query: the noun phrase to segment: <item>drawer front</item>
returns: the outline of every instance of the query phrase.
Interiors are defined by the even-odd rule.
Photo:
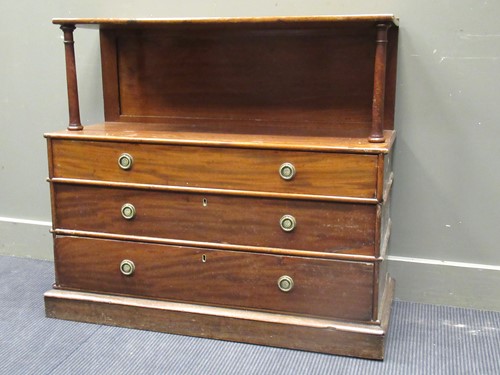
[[[372,319],[373,263],[339,261],[195,248],[61,236],[55,240],[56,285],[61,288],[199,303],[242,308],[265,310],[343,319],[367,321]],[[287,275],[293,282],[293,288],[285,293],[278,286],[278,280]],[[120,264],[125,260],[133,262],[134,272],[130,275],[124,275],[120,270]]]
[[[55,183],[53,189],[56,205],[56,228],[63,229],[152,237],[209,243],[264,247],[368,255],[373,255],[377,205],[299,200],[294,200],[184,193],[144,190],[109,188]],[[295,220],[295,227],[291,230],[286,226]],[[121,213],[130,214],[134,218],[125,218]]]
[[[305,194],[367,198],[375,198],[377,156],[373,155],[267,150],[144,144],[59,140],[52,140],[53,177],[83,179],[200,188],[257,191],[294,194]],[[292,164],[296,174],[290,179],[281,178],[280,167],[287,163]],[[131,156],[132,162],[130,169],[121,169],[117,161],[123,153]],[[291,171],[285,167],[284,176]]]

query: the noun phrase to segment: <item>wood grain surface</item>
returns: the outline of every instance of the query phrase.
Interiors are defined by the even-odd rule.
[[[399,19],[391,14],[374,14],[370,15],[328,15],[306,16],[277,16],[245,17],[210,17],[188,18],[66,18],[52,18],[53,24],[103,25],[132,27],[136,26],[153,27],[156,25],[190,25],[203,24],[212,25],[216,27],[221,25],[226,26],[232,26],[236,27],[247,24],[255,24],[261,27],[265,27],[267,23],[271,26],[279,27],[282,25],[286,27],[297,27],[310,25],[312,27],[317,24],[321,25],[328,24],[348,24],[352,27],[365,24],[372,25],[381,22],[388,22],[397,25]]]
[[[149,330],[233,341],[242,341],[255,344],[341,355],[353,356],[371,359],[384,359],[384,341],[387,331],[392,293],[386,293],[391,297],[384,300],[380,324],[365,324],[316,318],[311,318],[273,313],[190,304],[92,293],[87,293],[64,290],[50,290],[44,294],[47,317],[85,322]],[[389,283],[389,289],[393,290],[393,283]]]
[[[202,249],[69,237],[57,237],[55,245],[56,273],[56,283],[58,287],[87,291],[102,292],[239,307],[354,320],[372,320],[373,263],[350,262]],[[283,274],[293,278],[294,288],[286,293],[279,290],[277,281]],[[119,268],[120,262],[125,259],[133,260],[136,272],[130,276],[121,275]]]
[[[54,160],[53,177],[165,185],[171,186],[245,190],[303,194],[314,194],[328,196],[340,196],[364,198],[375,198],[377,160],[377,156],[345,154],[264,150],[259,151],[242,149],[184,146],[149,145],[125,143],[93,142],[82,142],[67,140],[53,140],[52,151]],[[285,180],[279,176],[279,168],[284,163],[292,163],[296,169],[296,176],[291,180]],[[122,152],[130,154],[134,161],[131,170],[121,170],[117,161]]]
[[[204,242],[239,245],[244,245],[354,254],[373,255],[375,238],[376,205],[259,198],[202,194],[151,191],[72,185],[74,184],[54,184],[53,189],[56,203],[55,228],[128,235],[155,237]],[[293,215],[297,223],[296,228],[290,232],[283,231],[280,226],[280,219],[285,215]],[[123,219],[120,208],[127,203],[132,204],[136,210],[136,216],[130,220]]]
[[[311,122],[332,119],[345,125],[363,123],[368,128],[371,123],[371,106],[373,90],[374,50],[375,33],[368,39],[365,34],[358,35],[351,31],[341,36],[329,30],[315,30],[291,31],[261,30],[201,33],[185,30],[181,32],[141,30],[122,30],[115,39],[119,93],[120,120],[126,121],[128,117],[150,118],[157,117],[248,119]]]
[[[146,144],[188,145],[218,147],[229,147],[238,148],[313,151],[319,151],[345,153],[377,154],[389,152],[397,133],[392,130],[384,130],[385,143],[371,143],[367,141],[365,131],[360,127],[343,128],[338,124],[332,122],[324,123],[311,123],[307,127],[287,122],[254,122],[231,120],[187,119],[175,119],[165,122],[155,122],[153,118],[150,122],[108,122],[86,126],[82,131],[75,132],[64,130],[44,134],[48,139],[61,139],[111,141]]]

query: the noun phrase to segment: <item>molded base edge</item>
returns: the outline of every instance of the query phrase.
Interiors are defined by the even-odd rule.
[[[271,346],[325,353],[359,357],[371,359],[384,359],[384,340],[387,329],[394,289],[394,280],[388,279],[379,324],[368,324],[344,322],[326,319],[305,317],[274,313],[164,301],[62,290],[50,290],[44,294],[46,317],[155,331]]]

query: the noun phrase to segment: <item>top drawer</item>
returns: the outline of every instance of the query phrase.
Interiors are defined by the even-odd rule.
[[[126,143],[116,142],[83,141],[52,139],[52,167],[51,178],[64,178],[196,188],[253,191],[288,194],[303,194],[337,197],[376,198],[377,167],[377,155],[251,149]],[[123,169],[117,161],[124,153],[131,157],[130,169]]]

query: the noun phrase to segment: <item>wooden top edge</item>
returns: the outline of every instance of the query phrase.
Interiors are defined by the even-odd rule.
[[[155,124],[110,122],[86,126],[80,131],[63,130],[44,134],[45,138],[62,139],[125,142],[159,144],[171,144],[220,147],[253,148],[262,149],[277,149],[332,152],[382,154],[388,153],[394,142],[396,134],[395,130],[384,130],[386,141],[382,143],[369,143],[366,137],[320,136],[303,134],[299,135],[284,134],[234,133],[230,131],[211,131],[207,128],[199,131],[194,131],[188,127],[177,128],[166,124]]]
[[[193,18],[56,18],[52,19],[52,23],[60,25],[65,24],[77,25],[112,26],[124,26],[137,27],[141,26],[192,25],[241,24],[272,24],[317,23],[374,23],[379,22],[390,23],[395,26],[399,26],[399,19],[392,14],[381,14],[365,15],[346,15],[298,16],[283,16],[261,17],[223,17]]]

